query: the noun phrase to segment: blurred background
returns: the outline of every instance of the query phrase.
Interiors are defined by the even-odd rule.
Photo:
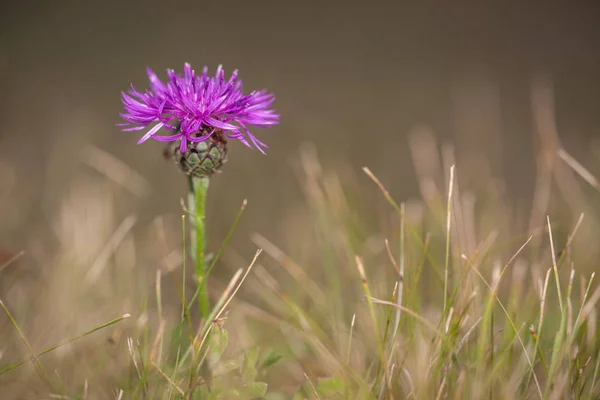
[[[475,3],[405,2],[265,2],[180,2],[130,1],[126,2],[28,1],[3,4],[0,31],[0,78],[2,93],[0,149],[2,164],[16,166],[21,175],[15,191],[29,191],[22,212],[32,216],[41,210],[52,211],[51,198],[78,172],[73,163],[81,157],[81,147],[89,143],[116,156],[148,180],[154,194],[140,205],[148,216],[174,209],[185,185],[176,170],[162,160],[160,143],[135,146],[139,134],[119,132],[120,92],[133,82],[139,90],[147,87],[146,65],[164,77],[167,67],[180,71],[186,61],[199,71],[206,64],[212,71],[221,63],[228,72],[239,68],[247,90],[265,87],[277,94],[276,108],[282,115],[281,126],[257,133],[271,148],[267,158],[234,145],[226,174],[215,179],[211,200],[221,214],[230,215],[244,197],[250,200],[245,226],[260,230],[277,229],[278,218],[262,218],[263,209],[279,215],[297,200],[298,190],[288,163],[303,142],[313,142],[324,160],[344,159],[356,168],[367,165],[387,181],[395,180],[391,190],[403,197],[417,192],[406,134],[417,125],[427,124],[440,140],[453,139],[459,154],[476,152],[486,160],[494,174],[510,176],[506,184],[517,197],[531,195],[535,165],[530,93],[531,79],[537,74],[548,74],[554,87],[559,135],[575,155],[585,157],[594,138],[600,137],[600,91],[596,89],[600,79],[600,31],[598,27],[600,8],[593,2],[544,5],[519,1]],[[28,227],[13,215],[14,227]]]
[[[532,112],[532,89],[538,81],[556,115],[549,117],[563,146],[592,171],[600,169],[600,7],[594,1],[537,4],[520,1],[469,2],[227,1],[197,2],[120,1],[88,2],[59,0],[8,2],[0,7],[0,243],[5,259],[24,249],[20,272],[0,277],[0,295],[23,312],[19,317],[38,338],[42,347],[122,312],[135,312],[135,302],[106,302],[110,299],[134,297],[131,282],[139,286],[139,299],[151,291],[156,269],[178,264],[175,253],[180,244],[180,199],[185,195],[186,181],[173,165],[162,158],[162,144],[153,141],[137,147],[139,133],[119,131],[120,93],[132,82],[139,91],[147,87],[146,66],[164,78],[168,67],[180,72],[187,61],[198,71],[206,64],[212,72],[221,63],[228,74],[238,68],[246,89],[266,88],[277,95],[274,107],[282,116],[280,125],[268,130],[253,130],[270,147],[267,157],[233,143],[225,172],[212,180],[209,205],[210,247],[217,248],[245,198],[249,206],[233,239],[229,259],[250,259],[256,246],[250,236],[256,232],[282,242],[302,242],[303,195],[297,173],[299,149],[307,143],[313,144],[323,164],[338,168],[378,193],[359,168],[369,166],[400,201],[421,195],[410,138],[420,131],[442,143],[453,143],[460,183],[497,178],[517,215],[528,216],[532,207],[539,142],[539,123]],[[105,285],[95,284],[96,296],[80,304],[82,311],[64,312],[79,293],[90,293],[80,282],[94,281],[104,274]],[[57,309],[52,329],[45,318],[36,323],[39,315],[49,316]],[[38,282],[40,288],[33,297],[28,282]],[[94,310],[87,320],[81,317],[87,310]],[[60,277],[53,290],[51,277]],[[521,228],[526,231],[529,221],[526,217]],[[131,280],[120,279],[129,272]],[[72,269],[81,265],[79,275]]]

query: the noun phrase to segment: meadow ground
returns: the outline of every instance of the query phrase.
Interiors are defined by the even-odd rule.
[[[228,223],[212,231],[225,234],[209,241],[216,270],[207,283],[214,308],[208,320],[199,319],[191,262],[185,258],[188,221],[183,210],[143,219],[135,208],[147,201],[148,177],[140,175],[122,161],[96,147],[86,146],[81,160],[72,161],[80,171],[46,219],[29,221],[24,249],[5,249],[0,267],[0,398],[5,399],[301,399],[308,398],[329,399],[596,399],[600,397],[600,342],[597,317],[600,289],[594,276],[599,258],[598,180],[563,149],[546,109],[536,113],[537,168],[532,204],[520,209],[505,191],[504,180],[478,165],[461,164],[451,145],[437,143],[435,133],[418,128],[408,139],[421,198],[393,199],[388,190],[405,182],[388,179],[383,183],[376,170],[352,168],[346,165],[322,166],[314,146],[302,147],[295,168],[304,204],[282,216],[285,233],[273,238],[257,231],[245,239],[255,250],[242,251],[227,245],[253,202],[240,202],[240,209],[212,204],[208,212],[219,212]],[[28,219],[20,206],[26,194],[15,189],[26,178],[12,164],[0,164],[4,226]]]

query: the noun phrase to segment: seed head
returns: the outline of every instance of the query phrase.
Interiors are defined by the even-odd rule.
[[[227,142],[224,134],[218,130],[206,140],[199,142],[192,142],[188,144],[185,151],[181,151],[181,148],[178,142],[169,142],[165,150],[165,156],[171,159],[179,166],[182,171],[191,176],[200,177],[208,177],[212,175],[216,172],[220,172],[220,169],[227,160]]]

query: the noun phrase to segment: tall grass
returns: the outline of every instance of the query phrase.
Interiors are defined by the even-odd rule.
[[[0,298],[5,317],[0,328],[0,382],[2,398],[121,399],[302,399],[307,398],[414,399],[600,399],[600,342],[597,324],[600,289],[594,282],[596,263],[585,254],[597,243],[599,222],[594,216],[598,192],[584,197],[580,185],[598,186],[594,176],[562,148],[556,135],[549,131],[543,87],[533,98],[542,153],[528,230],[505,229],[515,219],[488,182],[463,183],[451,147],[440,148],[433,136],[423,133],[409,138],[422,198],[395,200],[391,189],[402,182],[384,182],[372,168],[342,176],[322,166],[313,147],[302,150],[296,172],[307,203],[300,217],[288,226],[294,233],[293,243],[255,233],[251,238],[257,249],[253,258],[246,258],[227,246],[248,204],[245,200],[237,216],[231,209],[231,227],[212,259],[210,269],[219,264],[226,279],[208,288],[216,302],[207,319],[202,319],[196,307],[198,294],[207,282],[193,283],[186,259],[185,218],[153,221],[156,234],[143,236],[143,243],[151,242],[150,273],[127,269],[136,256],[129,235],[138,220],[129,216],[112,231],[104,223],[113,219],[112,198],[103,189],[95,192],[93,209],[69,199],[57,231],[69,250],[53,261],[63,273],[31,286],[48,291],[59,302],[61,290],[82,303],[61,305],[61,313],[36,326],[34,308],[50,311],[7,290]],[[77,323],[78,330],[51,342],[62,317],[77,306],[91,317]],[[1,275],[19,269],[16,255],[0,267]],[[80,241],[77,235],[95,230],[103,239]],[[105,212],[81,225],[91,209]],[[35,330],[45,328],[51,337],[41,341]],[[130,170],[115,175],[134,176]],[[118,162],[113,168],[128,168]]]

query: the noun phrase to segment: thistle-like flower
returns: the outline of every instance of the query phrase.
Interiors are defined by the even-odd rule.
[[[227,139],[236,139],[250,148],[254,147],[264,154],[264,148],[269,147],[256,138],[249,130],[249,126],[265,127],[279,123],[279,115],[269,108],[275,99],[274,95],[264,90],[254,91],[246,95],[242,94],[242,82],[238,78],[237,69],[227,81],[224,71],[218,66],[215,76],[209,76],[206,66],[198,77],[190,66],[186,62],[183,75],[176,74],[172,69],[168,70],[168,81],[164,84],[149,67],[147,71],[151,88],[143,93],[136,90],[132,84],[129,93],[122,92],[122,101],[125,111],[121,115],[127,123],[119,124],[126,131],[136,131],[145,129],[154,124],[139,140],[138,144],[151,138],[163,142],[170,142],[166,151],[186,173],[196,176],[208,176],[217,171],[226,160],[227,152]],[[162,128],[172,131],[173,135],[157,135]]]

